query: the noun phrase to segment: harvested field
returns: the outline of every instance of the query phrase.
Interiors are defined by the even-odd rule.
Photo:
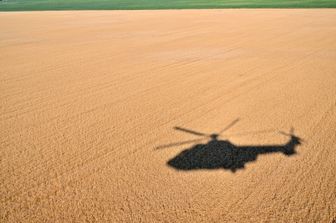
[[[336,9],[298,10],[246,10],[119,11],[43,12],[0,13],[0,222],[269,222],[332,222],[336,217]]]

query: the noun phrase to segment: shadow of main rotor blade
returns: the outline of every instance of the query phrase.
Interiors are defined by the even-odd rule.
[[[241,119],[238,118],[233,121],[218,133],[219,134],[220,134],[231,128],[233,126]]]
[[[280,134],[287,136],[291,136],[292,135],[283,131],[279,131]]]
[[[256,134],[269,133],[274,133],[278,130],[274,129],[264,129],[266,130],[254,131],[249,131],[237,133],[223,134],[226,136],[241,136],[252,135]]]
[[[168,144],[156,147],[155,149],[157,150],[158,149],[162,149],[170,147],[178,146],[186,144],[198,142],[204,140],[202,139],[196,139],[194,140],[190,140],[181,142]]]
[[[179,127],[174,127],[175,130],[177,130],[185,132],[199,136],[209,136],[206,134],[202,133],[187,129]]]

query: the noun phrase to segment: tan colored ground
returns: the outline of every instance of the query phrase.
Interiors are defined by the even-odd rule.
[[[0,13],[0,200],[0,222],[159,222],[331,222],[336,215],[336,9],[326,10],[225,10],[46,12]],[[166,164],[185,149],[192,149],[193,143],[161,148],[165,144],[202,138],[173,128],[177,126],[207,133],[218,132],[238,118],[237,122],[224,132],[220,139],[239,145],[256,145],[257,152],[272,144],[279,144],[278,152],[259,155],[234,172],[226,168],[182,170]],[[291,127],[295,129],[294,134],[305,141],[293,148],[298,154],[286,156],[280,151],[286,144],[296,142],[278,131],[289,132]],[[221,154],[216,153],[205,161],[211,166]],[[211,153],[214,148],[202,148]]]

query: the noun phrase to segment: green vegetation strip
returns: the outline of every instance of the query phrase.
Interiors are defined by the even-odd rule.
[[[336,8],[336,0],[0,0],[0,11],[20,11],[43,10],[130,10],[159,9],[200,9],[223,8]]]

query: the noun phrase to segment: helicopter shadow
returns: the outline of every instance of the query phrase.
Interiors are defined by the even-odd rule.
[[[289,136],[288,141],[283,144],[265,145],[243,145],[245,146],[236,145],[228,140],[219,140],[220,133],[207,135],[205,134],[179,127],[175,127],[176,130],[182,131],[196,135],[211,138],[206,144],[197,144],[189,148],[184,150],[168,161],[167,165],[177,170],[186,171],[206,169],[221,169],[228,170],[232,172],[235,172],[240,169],[244,169],[246,163],[256,161],[259,155],[278,153],[281,153],[288,157],[296,154],[296,147],[301,144],[301,139],[293,134],[293,129],[291,129],[290,134],[279,132],[288,136]],[[199,140],[191,140],[189,141],[161,146],[160,148],[170,147],[193,142]]]

